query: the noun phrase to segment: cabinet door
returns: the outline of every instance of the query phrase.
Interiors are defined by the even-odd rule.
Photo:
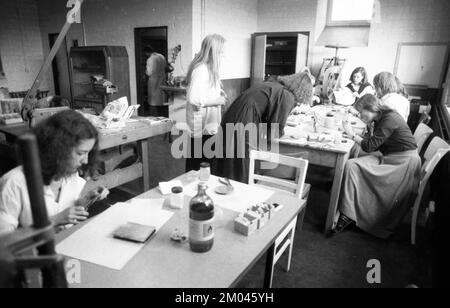
[[[309,38],[308,36],[303,34],[299,34],[298,37],[297,48],[296,69],[296,73],[298,73],[302,68],[307,67],[308,55],[309,42]]]
[[[443,45],[436,45],[432,46],[422,46],[421,60],[418,68],[419,74],[418,84],[427,86],[431,88],[440,88],[444,71],[447,53],[447,46]]]
[[[253,59],[252,68],[253,66],[252,72],[252,76],[251,85],[253,86],[258,83],[263,82],[265,78],[265,73],[266,53],[267,35],[259,35],[254,37],[254,42]]]
[[[419,79],[418,77],[419,73],[418,68],[418,64],[420,61],[422,49],[422,46],[416,45],[411,45],[407,46],[405,45],[400,47],[398,58],[399,56],[398,62],[398,66],[396,74],[401,81],[405,84],[410,85],[419,85],[418,81]]]
[[[446,61],[448,54],[448,45],[401,45],[397,57],[397,63],[396,74],[403,83],[409,85],[415,85],[426,86],[430,88],[440,88]]]

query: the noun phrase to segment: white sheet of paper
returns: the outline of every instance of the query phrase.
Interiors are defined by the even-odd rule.
[[[159,185],[160,192],[164,195],[172,194],[170,193],[173,191],[171,191],[173,187],[183,187],[183,185],[181,181],[175,180],[177,181],[164,182],[160,182]]]
[[[117,204],[95,218],[79,230],[57,245],[56,249],[58,254],[96,264],[116,270],[120,270],[124,268],[129,261],[144,247],[144,244],[138,244],[113,238],[113,232],[119,227],[129,222],[132,222],[155,227],[157,232],[172,217],[173,213],[161,209],[163,200],[161,199],[151,200],[137,199],[129,203],[121,203]]]
[[[215,205],[240,213],[245,211],[252,206],[268,200],[274,193],[274,191],[241,183],[239,182],[231,181],[234,188],[234,190],[231,194],[225,195],[216,194],[215,190],[218,186],[222,186],[217,177],[211,175],[211,177],[207,184],[208,188],[207,193],[213,200]],[[197,194],[199,181],[196,181],[184,187],[185,195],[192,197]]]

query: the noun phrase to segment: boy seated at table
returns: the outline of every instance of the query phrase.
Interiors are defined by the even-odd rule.
[[[109,192],[106,188],[95,189],[82,198],[81,193],[87,181],[78,175],[81,172],[90,177],[94,170],[98,149],[98,133],[95,127],[79,113],[71,110],[67,110],[57,114],[40,123],[34,130],[38,144],[44,184],[44,196],[49,216],[57,229],[62,229],[67,226],[77,224],[86,220],[89,215],[85,207],[94,200],[102,200],[106,198]],[[0,234],[8,233],[20,228],[29,227],[33,224],[32,220],[31,207],[23,167],[19,166],[9,172],[0,179]]]

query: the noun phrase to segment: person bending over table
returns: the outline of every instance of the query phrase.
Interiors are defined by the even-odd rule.
[[[382,156],[369,155],[361,158],[351,159],[346,163],[341,193],[340,208],[340,215],[337,225],[330,235],[340,232],[354,222],[361,229],[379,238],[387,238],[393,233],[397,225],[408,211],[419,185],[421,168],[421,160],[417,151],[417,146],[411,131],[401,115],[385,106],[373,95],[365,95],[357,102],[356,107],[361,114],[361,118],[366,124],[374,123],[373,132],[363,137],[356,135],[348,123],[344,124],[345,133],[366,151],[370,153],[380,151]]]
[[[223,134],[222,150],[223,158],[217,158],[213,166],[213,171],[216,175],[229,178],[244,183],[248,183],[249,161],[249,152],[253,149],[259,149],[258,144],[258,140],[252,140],[256,138],[260,140],[260,134],[265,132],[260,131],[260,124],[267,124],[267,137],[272,136],[273,124],[278,124],[279,134],[272,137],[278,138],[284,135],[284,129],[288,116],[297,104],[305,104],[310,105],[312,101],[313,86],[310,75],[306,72],[282,77],[278,77],[276,82],[264,82],[249,89],[242,94],[233,102],[224,115],[221,125],[220,133]],[[252,134],[254,138],[249,138],[244,129],[249,124],[258,129]],[[227,126],[236,128],[232,134],[227,133]]]
[[[100,187],[82,197],[80,195],[87,181],[78,175],[82,171],[87,177],[93,174],[96,160],[99,136],[96,128],[78,112],[71,110],[67,110],[57,114],[40,123],[34,130],[38,144],[44,184],[44,196],[48,213],[56,229],[59,230],[86,220],[89,215],[85,208],[95,200],[101,200],[106,198],[109,192],[106,188]],[[19,228],[29,227],[33,224],[29,197],[23,167],[19,166],[8,173],[0,179],[0,234],[11,232]]]

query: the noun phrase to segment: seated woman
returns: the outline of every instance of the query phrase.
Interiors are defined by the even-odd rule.
[[[392,73],[386,72],[382,72],[375,76],[374,80],[374,84],[377,95],[381,100],[382,104],[388,107],[393,110],[397,111],[403,118],[407,122],[409,117],[410,111],[410,103],[407,98],[403,95],[399,93],[399,89],[398,82],[400,82]]]
[[[353,96],[355,102],[361,97],[367,94],[376,94],[372,86],[368,81],[368,77],[365,68],[361,67],[357,67],[352,73],[350,79],[351,83],[347,85],[345,89],[349,94]]]
[[[106,199],[109,191],[103,187],[90,192],[81,199],[80,195],[86,183],[84,179],[79,176],[79,172],[83,172],[88,175],[92,175],[97,153],[98,133],[94,126],[79,113],[71,110],[67,110],[57,114],[40,123],[34,130],[38,144],[44,184],[44,195],[49,216],[57,229],[63,228],[67,225],[72,225],[86,220],[89,215],[85,207],[94,200]],[[0,234],[14,231],[14,229],[28,227],[32,225],[32,219],[30,203],[23,167],[19,166],[8,173],[0,179]]]
[[[259,149],[258,141],[262,138],[261,124],[267,124],[267,138],[276,134],[276,123],[278,126],[278,136],[272,136],[276,138],[283,136],[287,119],[290,113],[297,104],[304,104],[311,105],[312,101],[313,84],[309,75],[307,72],[297,74],[283,77],[278,77],[276,82],[266,82],[255,86],[246,91],[237,98],[228,109],[223,117],[221,124],[221,132],[223,136],[222,148],[223,158],[217,158],[213,167],[213,171],[219,176],[230,178],[244,183],[248,183],[249,164],[249,153],[251,149]],[[233,133],[227,132],[230,127],[234,129]],[[250,129],[246,131],[250,135],[246,135],[245,128]],[[257,131],[250,131],[253,127]]]
[[[397,77],[395,77],[397,85],[397,93],[403,96],[407,99],[409,100],[409,95],[406,88],[399,78]]]
[[[415,140],[409,128],[403,118],[396,112],[382,105],[380,101],[373,95],[366,95],[357,102],[356,107],[360,114],[363,121],[368,124],[374,123],[373,132],[363,137],[356,135],[348,123],[344,124],[345,133],[367,152],[372,153],[379,150],[383,156],[370,155],[363,157],[349,160],[345,167],[340,204],[340,217],[336,227],[333,232],[338,233],[354,222],[361,229],[377,237],[386,238],[392,234],[398,224],[407,212],[418,188],[421,169],[421,160],[418,154]]]

